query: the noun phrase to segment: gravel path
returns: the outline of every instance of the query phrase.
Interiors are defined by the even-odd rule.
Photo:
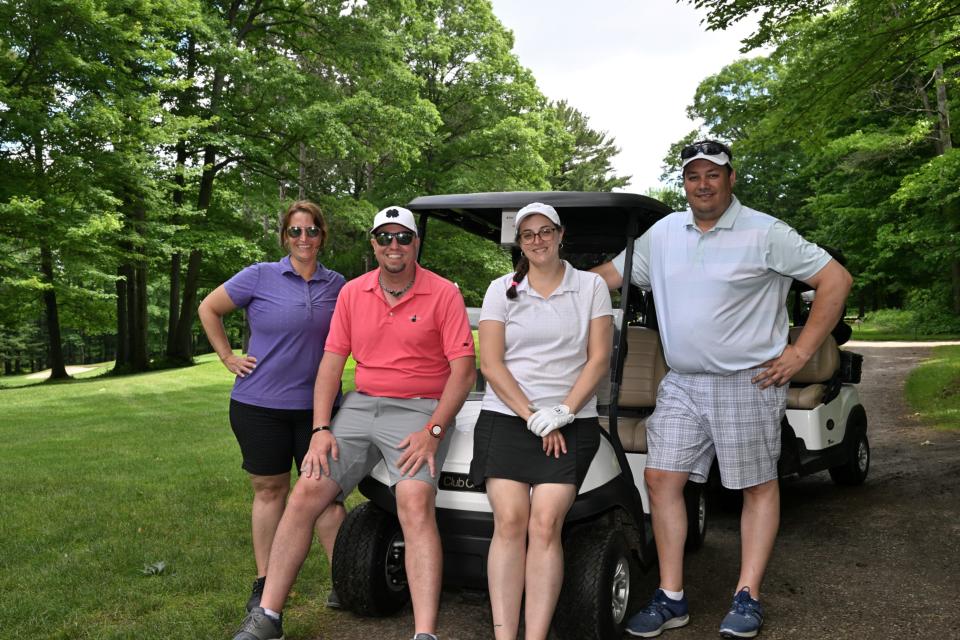
[[[960,639],[960,433],[937,431],[923,426],[903,403],[903,384],[907,373],[931,352],[929,343],[856,343],[849,346],[865,356],[860,394],[867,412],[873,464],[866,485],[856,488],[836,487],[825,472],[801,479],[788,479],[783,483],[781,531],[762,594],[767,616],[761,639],[830,638],[872,639],[901,638]],[[686,588],[691,607],[691,623],[686,628],[665,632],[667,640],[688,640],[718,637],[717,628],[730,601],[738,570],[738,517],[734,514],[715,513],[704,549],[687,557]],[[442,640],[478,640],[491,638],[489,606],[485,597],[451,591],[443,593],[439,630]],[[348,613],[331,614],[329,631],[322,638],[336,640],[407,639],[413,632],[410,608],[390,619],[362,619]],[[641,578],[641,590],[652,592],[657,583],[655,569]]]

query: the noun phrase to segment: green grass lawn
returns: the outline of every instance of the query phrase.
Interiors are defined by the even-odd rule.
[[[229,638],[244,615],[243,608],[255,570],[250,543],[249,519],[251,491],[226,414],[232,377],[213,356],[206,356],[194,367],[121,377],[102,376],[65,384],[45,384],[0,390],[0,459],[3,463],[0,509],[0,591],[0,638]],[[326,559],[318,543],[311,553],[292,594],[284,629],[295,637],[317,636],[333,623],[323,604],[330,581]],[[145,575],[144,566],[163,561],[165,568],[157,575]]]
[[[872,325],[867,322],[858,326],[854,324],[851,340],[880,341],[951,341],[960,340],[960,335],[954,334],[945,334],[921,335],[916,332],[904,331],[892,331],[884,327]]]
[[[920,413],[926,422],[938,428],[960,430],[960,346],[945,346],[934,348],[932,357],[919,365],[908,377],[905,388],[907,398],[912,407]]]

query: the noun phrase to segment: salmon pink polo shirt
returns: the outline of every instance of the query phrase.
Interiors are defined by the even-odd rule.
[[[352,354],[357,363],[355,378],[357,392],[378,397],[439,399],[450,374],[450,361],[463,357],[474,357],[474,343],[462,295],[453,283],[416,264],[415,284],[392,309],[386,302],[378,280],[380,270],[376,269],[352,280],[343,287],[337,301],[324,350],[344,356]]]

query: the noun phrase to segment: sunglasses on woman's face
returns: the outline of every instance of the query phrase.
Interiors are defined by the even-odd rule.
[[[288,236],[292,238],[299,238],[304,231],[305,231],[308,237],[314,238],[320,235],[321,229],[316,226],[311,226],[304,228],[297,226],[291,226],[286,231]]]
[[[410,245],[416,235],[408,231],[402,231],[400,232],[378,232],[373,234],[374,238],[378,245],[386,247],[390,245],[395,237],[399,245]]]

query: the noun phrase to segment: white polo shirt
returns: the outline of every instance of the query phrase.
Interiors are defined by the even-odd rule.
[[[789,320],[785,303],[792,279],[807,280],[820,271],[831,259],[823,249],[803,239],[795,230],[776,218],[744,206],[734,197],[731,204],[712,229],[704,233],[696,225],[691,211],[674,212],[657,222],[635,244],[631,280],[640,287],[653,292],[665,358],[671,369],[684,373],[712,373],[727,374],[754,367],[781,354],[787,343]],[[613,261],[615,268],[623,275],[625,252],[621,252]]]
[[[546,299],[530,287],[527,277],[517,287],[518,298],[511,300],[505,296],[515,274],[511,273],[492,281],[487,290],[481,310],[480,321],[491,320],[501,322],[505,325],[505,364],[529,400],[541,409],[561,403],[566,397],[586,363],[590,321],[595,318],[613,315],[609,292],[603,280],[597,274],[576,269],[564,260],[565,271],[560,286]],[[481,409],[516,415],[488,385]],[[598,416],[595,395],[577,414],[577,419]]]

